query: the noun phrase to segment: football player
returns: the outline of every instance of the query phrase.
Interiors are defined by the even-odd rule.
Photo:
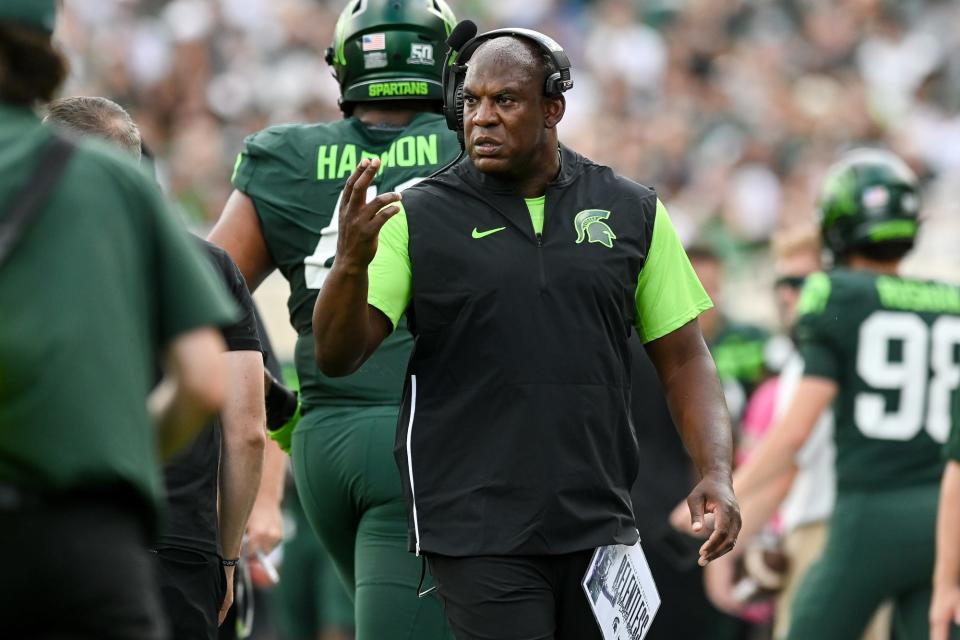
[[[945,449],[947,461],[942,481],[936,535],[937,547],[933,583],[933,596],[930,611],[930,640],[948,640],[952,629],[955,638],[957,627],[960,623],[960,424],[956,420],[952,426],[951,433]]]
[[[271,127],[247,138],[232,179],[235,189],[209,239],[228,250],[253,290],[276,268],[290,283],[289,318],[298,335],[295,358],[301,386],[302,418],[292,436],[291,452],[297,489],[310,523],[331,555],[340,576],[354,600],[358,640],[403,637],[427,639],[450,637],[438,599],[417,597],[421,561],[406,551],[407,515],[393,449],[404,374],[413,340],[405,329],[396,331],[362,369],[350,377],[333,379],[323,376],[316,367],[310,321],[314,302],[333,261],[337,242],[339,197],[348,176],[362,159],[379,158],[381,168],[367,195],[405,189],[436,171],[456,156],[460,145],[440,114],[442,99],[441,72],[446,40],[456,20],[444,0],[351,0],[341,14],[327,58],[340,85],[343,119],[335,122]],[[282,483],[282,469],[274,449],[265,467],[265,484]]]
[[[809,276],[799,303],[796,336],[805,369],[788,411],[734,477],[738,496],[750,495],[793,465],[798,452],[810,436],[821,413],[832,404],[835,418],[837,498],[823,555],[808,573],[794,601],[788,639],[848,640],[860,636],[877,605],[890,598],[895,605],[894,628],[896,638],[927,638],[935,525],[941,463],[941,446],[958,418],[955,397],[960,375],[957,351],[960,344],[960,290],[947,284],[899,277],[899,263],[912,246],[918,229],[919,196],[916,176],[898,157],[886,151],[862,149],[845,154],[827,173],[820,199],[822,237],[835,262],[834,270]]]

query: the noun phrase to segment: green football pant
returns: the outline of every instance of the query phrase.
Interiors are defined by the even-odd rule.
[[[307,411],[295,430],[292,443],[292,461],[297,489],[308,520],[329,553],[340,577],[354,601],[356,640],[453,640],[436,593],[419,599],[417,591],[422,569],[421,559],[407,551],[407,512],[398,471],[393,455],[398,407],[326,407]],[[431,585],[428,578],[424,588]]]
[[[292,525],[293,533],[284,541],[283,552],[282,581],[270,592],[270,599],[276,618],[277,628],[283,640],[315,640],[326,633],[341,632],[344,637],[353,635],[354,627],[353,603],[337,575],[329,555],[314,535],[296,495],[290,491],[284,503],[285,520]]]
[[[893,629],[896,640],[925,640],[929,637],[928,622],[934,554],[934,538],[939,488],[936,484],[901,489],[873,492],[843,492],[839,494],[829,528],[827,543],[820,558],[810,569],[794,601],[788,640],[849,640],[860,637],[877,607],[888,598],[894,605]]]

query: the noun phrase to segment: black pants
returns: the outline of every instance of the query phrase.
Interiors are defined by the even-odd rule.
[[[590,550],[571,554],[544,556],[485,556],[457,558],[430,554],[427,559],[448,620],[458,640],[602,640],[600,629],[590,609],[581,583],[594,551]]]
[[[0,507],[0,549],[4,550],[0,573],[0,638],[128,640],[160,640],[166,637],[143,520],[140,513],[104,499],[78,498],[50,504],[11,508]]]
[[[218,615],[225,594],[226,584],[224,571],[219,556],[197,550],[168,547],[156,551],[158,580],[163,607],[173,638],[177,640],[213,640],[217,639]]]

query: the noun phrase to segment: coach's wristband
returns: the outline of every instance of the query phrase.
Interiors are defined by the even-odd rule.
[[[236,566],[241,558],[235,558],[233,559],[222,559],[220,563],[224,566]]]

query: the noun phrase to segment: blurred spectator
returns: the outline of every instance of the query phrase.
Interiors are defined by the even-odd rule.
[[[699,319],[704,338],[716,363],[719,376],[724,388],[728,407],[735,420],[739,419],[751,394],[769,373],[765,363],[765,353],[770,334],[762,328],[749,324],[734,322],[725,314],[721,287],[724,276],[724,268],[720,256],[714,251],[704,246],[694,246],[687,249],[687,254],[696,273],[715,306],[702,314]]]

